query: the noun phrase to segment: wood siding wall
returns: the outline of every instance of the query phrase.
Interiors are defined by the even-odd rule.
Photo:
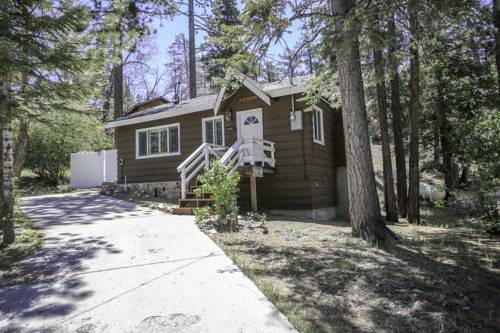
[[[213,110],[207,110],[207,111],[189,114],[184,116],[173,117],[144,123],[115,128],[116,143],[118,154],[118,159],[124,159],[124,165],[118,167],[118,176],[119,182],[123,182],[126,175],[128,184],[129,183],[180,181],[180,176],[176,169],[202,142],[202,118],[213,116]],[[159,157],[136,159],[136,130],[146,128],[171,124],[180,122],[180,155],[174,156]]]
[[[290,131],[290,113],[292,109],[291,96],[281,97],[272,101],[272,105],[268,106],[259,99],[247,101],[246,97],[254,96],[247,88],[243,88],[222,105],[220,114],[231,113],[231,121],[224,120],[225,134],[225,145],[230,146],[237,138],[236,112],[262,107],[264,139],[275,142],[276,146],[276,166],[274,174],[267,174],[257,180],[258,200],[259,208],[264,209],[302,210],[332,206],[336,205],[335,167],[345,165],[344,144],[340,111],[333,110],[323,102],[319,105],[324,111],[325,145],[313,143],[312,130],[312,112],[303,112],[303,130]],[[116,135],[119,158],[125,158],[125,164],[119,172],[120,182],[126,174],[129,183],[141,182],[178,181],[180,177],[176,170],[177,166],[202,143],[202,118],[212,116],[214,111],[203,112],[151,122],[117,128]],[[180,122],[181,155],[135,160],[135,131],[138,129],[168,124]],[[249,178],[242,178],[240,200],[242,207],[249,207],[250,202]],[[295,96],[295,110],[304,111],[304,104],[298,101],[301,96]]]

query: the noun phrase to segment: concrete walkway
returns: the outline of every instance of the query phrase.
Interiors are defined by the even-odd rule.
[[[24,282],[9,280],[0,281],[0,332],[250,332],[296,332],[287,320],[261,293],[214,243],[196,227],[192,217],[170,215],[91,192],[26,198],[22,200],[22,208],[44,232],[47,246],[38,253],[24,260],[20,266],[25,278]]]

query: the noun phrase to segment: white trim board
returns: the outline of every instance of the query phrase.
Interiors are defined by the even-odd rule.
[[[222,121],[222,146],[225,146],[225,130],[224,117],[221,115],[217,116],[215,116],[202,118],[202,142],[205,143],[206,143],[206,134],[205,121],[210,120],[214,120],[221,119]],[[214,135],[215,133],[215,125],[213,129],[214,131]],[[215,134],[214,137],[215,139]]]
[[[313,142],[318,144],[325,145],[324,128],[324,123],[323,110],[319,107],[315,105],[314,106],[314,112],[312,115],[312,126],[313,138]],[[314,131],[315,124],[315,120],[314,122],[315,116],[315,112],[318,112],[321,125],[318,129],[319,132],[321,136],[321,140],[317,140],[315,137],[315,129]]]
[[[248,89],[252,92],[264,102],[269,106],[271,105],[271,99],[269,95],[263,90],[259,87],[258,83],[251,79],[247,77],[243,80],[242,84]]]
[[[113,128],[143,123],[146,122],[174,117],[199,112],[203,112],[213,110],[215,115],[218,112],[224,96],[225,92],[219,91],[219,94],[213,95],[204,102],[191,105],[188,104],[184,105],[180,104],[175,106],[175,108],[166,110],[153,114],[118,120],[108,122],[105,126],[107,128]],[[252,85],[251,81],[247,78],[242,82],[246,82],[245,86],[254,93],[253,89],[260,92],[256,95],[269,105],[271,104],[271,98],[275,98],[289,95],[303,93],[305,89],[303,84],[292,86],[269,89],[252,86],[252,89],[248,86]],[[165,105],[161,105],[147,110],[149,111],[164,108],[165,108]]]
[[[181,150],[180,141],[181,143],[180,123],[176,122],[178,123],[173,123],[159,126],[144,128],[137,129],[135,132],[135,158],[136,160],[140,159],[144,159],[161,157],[176,156],[181,155]],[[153,130],[167,128],[172,128],[176,127],[178,131],[178,152],[170,153],[162,153],[139,156],[139,133],[148,131]],[[150,141],[147,135],[147,151],[149,151]],[[167,149],[169,146],[169,130],[167,133]]]

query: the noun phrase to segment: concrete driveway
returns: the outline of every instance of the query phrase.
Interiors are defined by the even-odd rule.
[[[24,273],[24,281],[8,280],[0,281],[0,332],[246,332],[296,332],[287,320],[213,242],[196,227],[192,217],[170,215],[112,198],[102,196],[94,192],[79,193],[26,198],[22,200],[22,208],[43,231],[46,241],[46,248],[23,261],[20,268]]]

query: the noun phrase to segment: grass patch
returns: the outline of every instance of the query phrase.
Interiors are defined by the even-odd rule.
[[[43,248],[44,244],[43,238],[40,232],[36,229],[33,226],[29,221],[24,213],[16,206],[14,214],[14,220],[16,236],[15,242],[7,247],[0,247],[0,273],[12,269],[15,264],[26,257],[31,255]],[[0,233],[4,231],[0,226]]]

